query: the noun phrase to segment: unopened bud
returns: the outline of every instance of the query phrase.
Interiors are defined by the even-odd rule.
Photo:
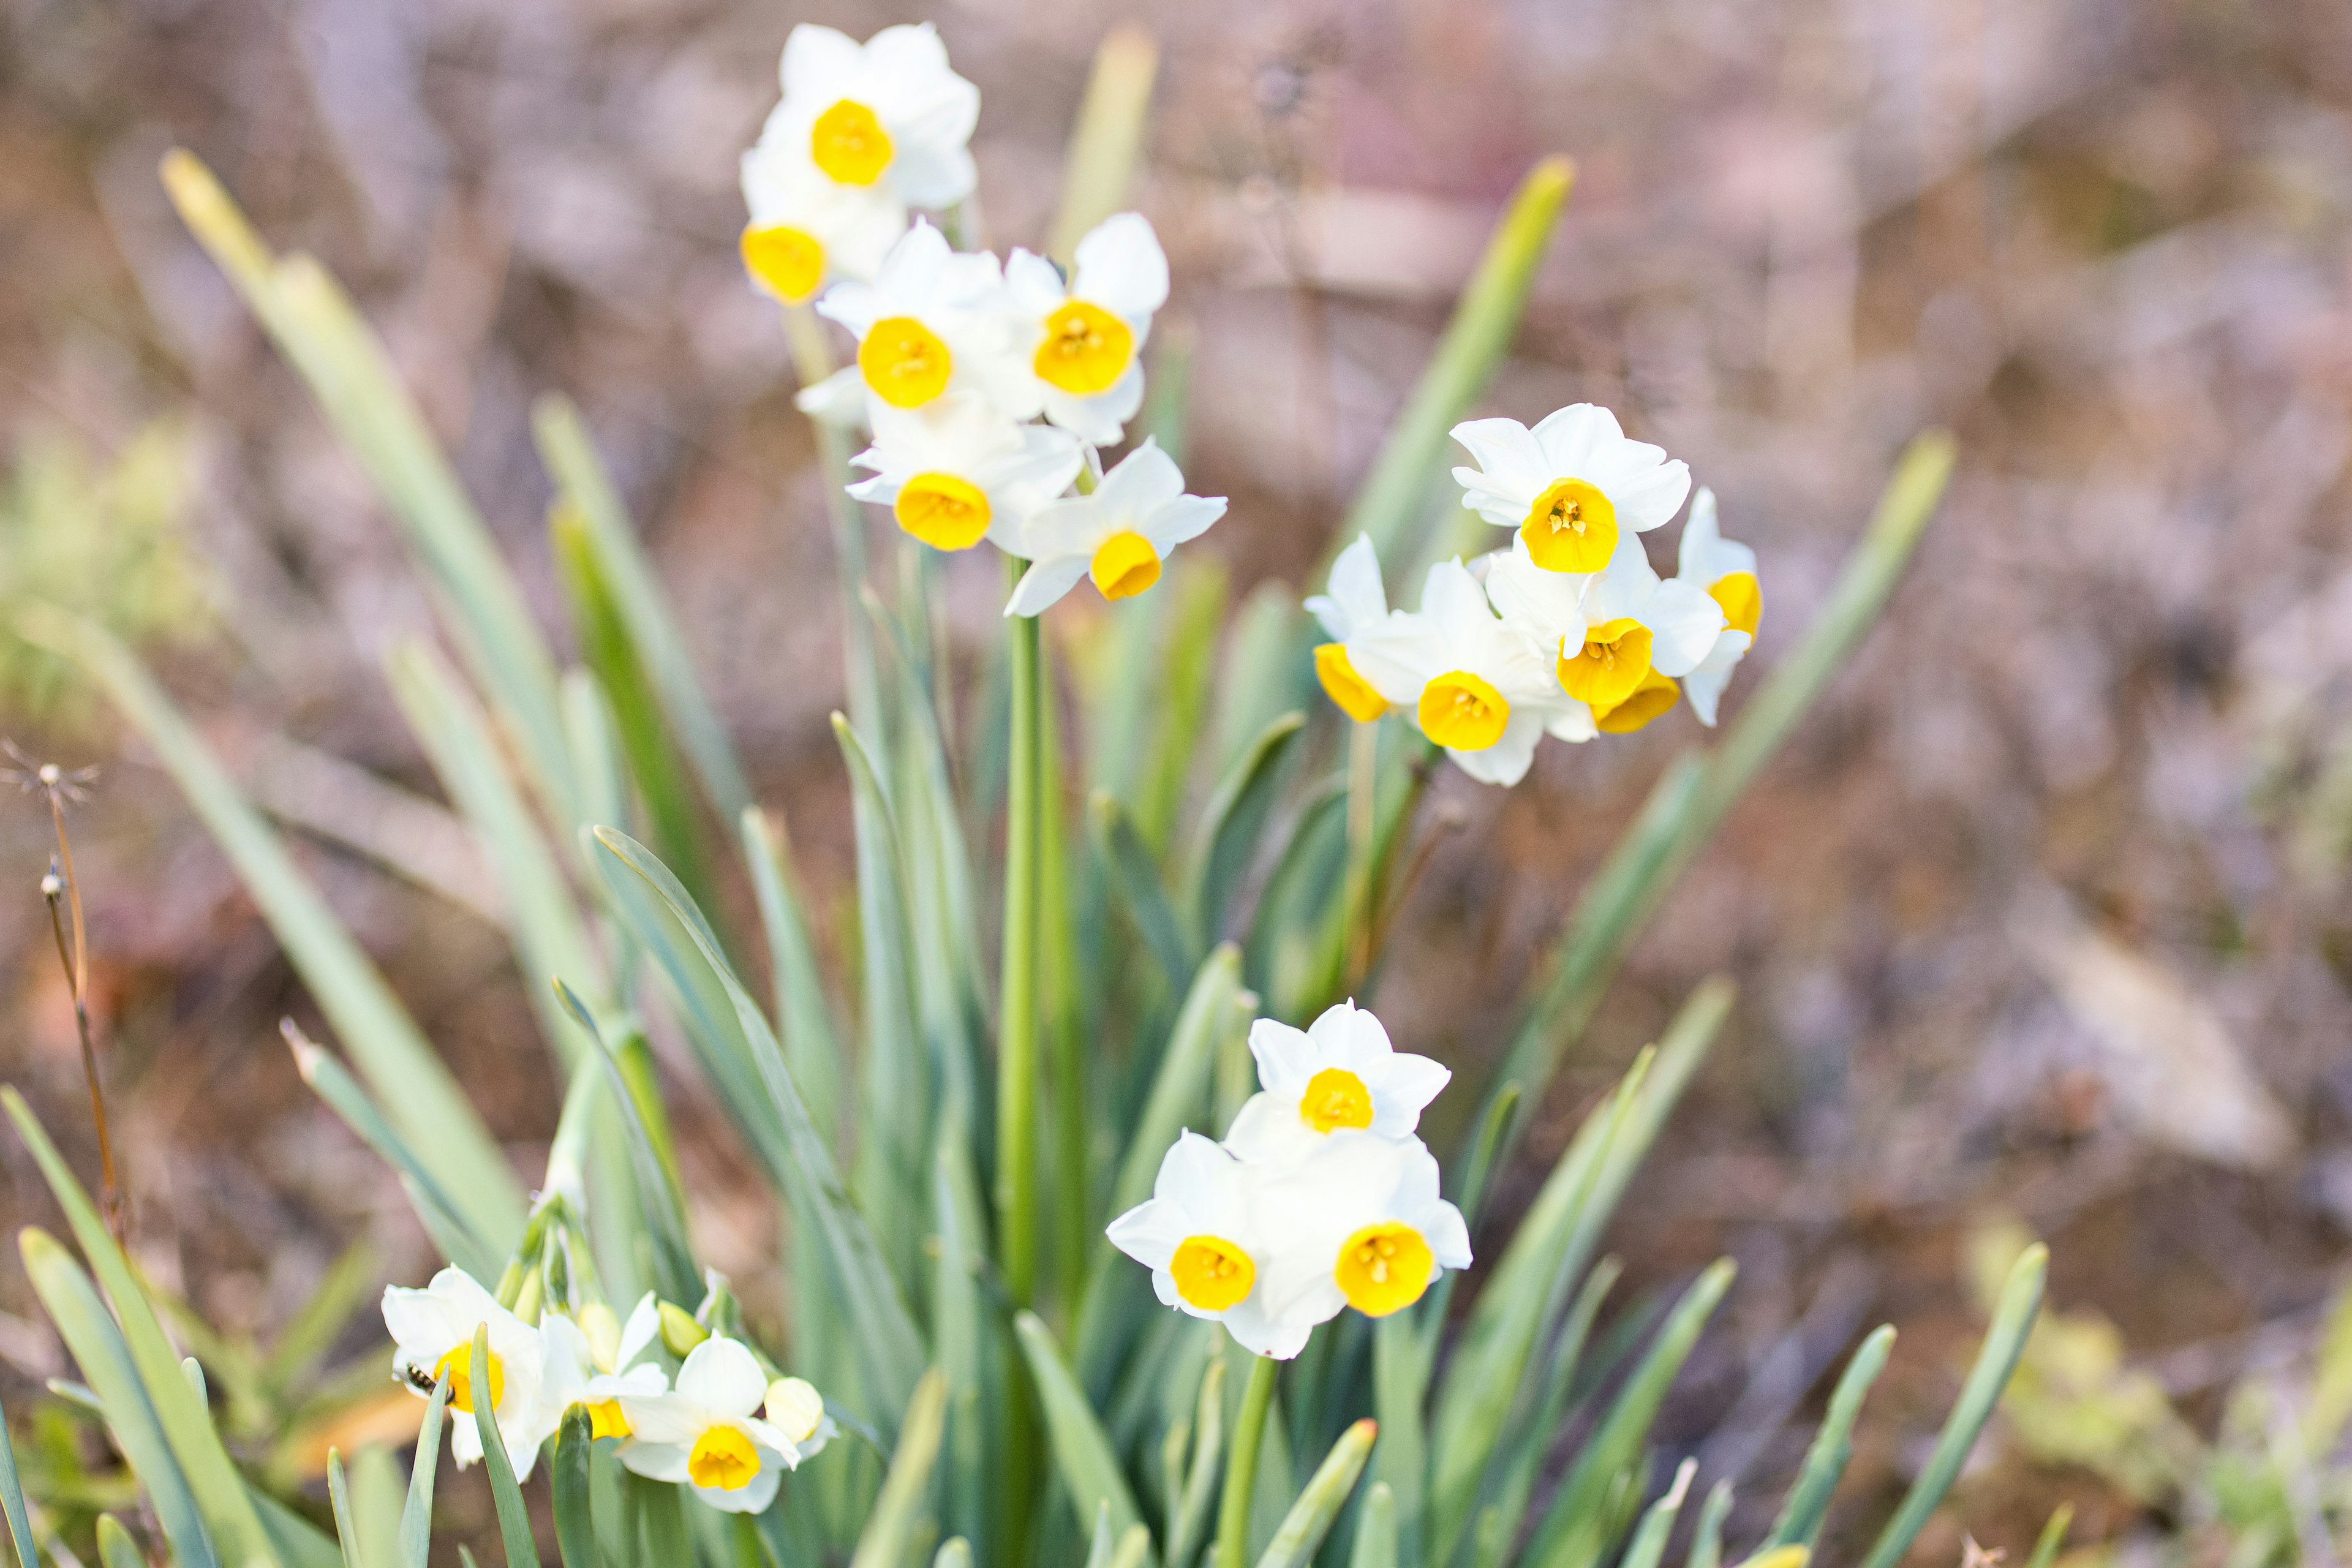
[[[770,1384],[764,1405],[767,1418],[796,1445],[808,1441],[816,1432],[824,1416],[824,1398],[811,1384],[798,1377],[783,1377]]]
[[[56,899],[62,893],[63,888],[62,880],[58,874],[53,871],[45,875],[41,880],[40,890],[45,899]]]
[[[600,1301],[593,1301],[578,1309],[577,1321],[589,1345],[593,1362],[601,1372],[615,1372],[622,1328],[611,1307]]]
[[[673,1303],[662,1301],[658,1309],[661,1339],[671,1352],[682,1358],[709,1337],[709,1332],[688,1313]]]
[[[62,770],[58,764],[52,763],[44,764],[38,769],[37,775],[39,783],[46,787],[55,787],[62,779]]]

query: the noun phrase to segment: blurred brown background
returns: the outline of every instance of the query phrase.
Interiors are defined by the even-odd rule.
[[[1802,1445],[1783,1423],[1868,1321],[1905,1326],[1851,1500],[1914,1465],[1977,1325],[1965,1238],[2010,1215],[2054,1244],[2053,1301],[2113,1317],[2137,1367],[2209,1425],[2232,1379],[2308,1349],[2352,1229],[2352,10],[2338,0],[1601,0],[802,5],[661,0],[0,0],[0,609],[17,604],[85,515],[73,484],[149,440],[164,455],[123,506],[181,520],[187,556],[85,567],[152,594],[168,679],[249,782],[289,811],[379,834],[464,900],[487,879],[452,821],[325,758],[432,795],[375,664],[428,610],[369,490],[162,197],[155,163],[175,142],[209,161],[275,245],[317,251],[379,324],[551,625],[560,624],[526,410],[549,387],[579,400],[615,468],[766,796],[787,805],[822,898],[850,878],[829,710],[840,701],[832,557],[780,331],[737,268],[735,160],[767,110],[789,26],[933,18],[985,100],[976,146],[990,240],[1038,243],[1090,50],[1112,23],[1141,19],[1162,41],[1161,94],[1139,199],[1171,250],[1177,294],[1160,329],[1194,335],[1189,473],[1234,506],[1211,541],[1241,590],[1311,566],[1513,181],[1542,153],[1571,153],[1581,177],[1490,410],[1525,418],[1590,398],[1689,461],[1765,563],[1764,665],[1816,607],[1900,442],[1935,422],[1960,436],[1961,477],[1888,618],[1664,911],[1545,1112],[1541,1152],[1703,973],[1727,968],[1744,986],[1733,1026],[1618,1231],[1636,1285],[1666,1283],[1720,1249],[1745,1268],[1672,1414],[1670,1431],[1770,1498]],[[0,720],[27,748],[105,771],[77,818],[109,1072],[146,1264],[221,1322],[268,1333],[353,1234],[375,1235],[390,1277],[412,1282],[429,1260],[393,1184],[299,1085],[273,1026],[303,1002],[270,937],[171,787],[94,706],[19,674]],[[1449,775],[1437,804],[1460,818],[1414,900],[1382,1007],[1403,1045],[1468,1061],[1495,1047],[1525,965],[1692,722],[1682,713],[1635,739],[1547,752],[1528,784],[1505,795]],[[556,1110],[518,981],[486,925],[339,850],[310,864],[530,1168]],[[88,1164],[79,1062],[38,898],[48,825],[33,799],[0,806],[0,926],[7,1002],[0,1064]],[[2103,1537],[2142,1516],[2099,1476],[1988,1451],[1958,1496],[1971,1529],[2018,1552],[2060,1495]],[[703,1243],[747,1275],[769,1266],[769,1221],[722,1145],[700,1146]],[[0,1360],[13,1391],[65,1367],[19,1277],[0,1271]],[[51,1222],[28,1160],[2,1140],[0,1211]],[[958,627],[971,645],[992,634],[993,574],[957,563]]]

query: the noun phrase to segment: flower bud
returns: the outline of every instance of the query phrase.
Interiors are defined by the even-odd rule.
[[[823,1397],[810,1383],[798,1377],[783,1377],[772,1382],[768,1388],[765,1404],[766,1417],[796,1445],[806,1441],[814,1435],[825,1414]]]

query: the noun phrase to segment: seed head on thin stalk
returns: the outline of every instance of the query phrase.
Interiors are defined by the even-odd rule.
[[[68,772],[55,763],[36,763],[11,742],[0,742],[17,766],[0,770],[0,777],[29,792],[38,791],[47,801],[58,847],[40,885],[61,965],[72,1001],[101,1166],[101,1206],[110,1229],[119,1246],[127,1240],[126,1215],[116,1170],[106,1109],[87,1004],[88,990],[86,922],[64,815],[64,805],[87,799],[86,785],[97,776],[94,767]]]

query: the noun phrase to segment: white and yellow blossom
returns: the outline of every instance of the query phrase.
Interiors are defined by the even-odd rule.
[[[872,279],[887,252],[908,227],[908,208],[887,186],[845,185],[827,177],[811,160],[805,146],[791,141],[762,141],[743,153],[740,177],[750,220],[740,239],[740,257],[754,282],[785,303],[801,304],[814,297],[825,284],[845,279]]]
[[[647,1291],[624,1324],[615,1324],[610,1309],[597,1302],[583,1309],[578,1320],[552,1311],[541,1321],[546,1352],[543,1396],[550,1428],[560,1427],[563,1414],[577,1404],[589,1409],[592,1437],[625,1437],[632,1434],[622,1399],[655,1396],[667,1391],[667,1380],[660,1365],[645,1358],[660,1333],[656,1297]]]
[[[1431,1058],[1396,1051],[1379,1018],[1349,1001],[1332,1005],[1303,1031],[1271,1018],[1256,1019],[1247,1041],[1256,1064],[1261,1090],[1245,1102],[1228,1131],[1225,1143],[1244,1160],[1276,1163],[1302,1159],[1324,1138],[1345,1130],[1363,1130],[1394,1142],[1412,1139],[1420,1114],[1450,1080],[1450,1070]]]
[[[1492,524],[1515,529],[1537,565],[1547,571],[1584,574],[1601,571],[1613,557],[1621,535],[1645,531],[1664,524],[1679,510],[1691,486],[1686,464],[1667,458],[1662,447],[1627,439],[1612,412],[1596,405],[1578,404],[1558,410],[1531,429],[1506,417],[1463,422],[1450,432],[1479,466],[1454,468],[1467,505]]]
[[[478,1329],[488,1325],[488,1397],[516,1477],[528,1477],[541,1444],[552,1434],[562,1412],[550,1421],[541,1394],[546,1353],[541,1331],[526,1324],[465,1271],[452,1265],[440,1270],[424,1289],[387,1287],[381,1305],[386,1327],[394,1342],[394,1373],[413,1390],[426,1396],[446,1374],[451,1381],[449,1409],[466,1417],[450,1421],[452,1452],[461,1468],[478,1461],[483,1452],[474,1413],[478,1393],[471,1377],[471,1348]]]
[[[1314,648],[1315,669],[1320,685],[1336,706],[1359,723],[1375,721],[1388,711],[1389,700],[1354,668],[1346,648],[1350,637],[1368,632],[1388,619],[1389,612],[1377,553],[1368,534],[1362,534],[1335,559],[1325,594],[1307,597],[1303,606],[1317,618],[1329,640]]]
[[[1341,1130],[1322,1140],[1305,1158],[1267,1183],[1262,1226],[1277,1237],[1268,1282],[1269,1310],[1287,1321],[1326,1321],[1348,1306],[1377,1319],[1414,1304],[1444,1270],[1466,1268],[1472,1260],[1466,1225],[1458,1208],[1442,1198],[1439,1163],[1419,1139],[1391,1140],[1362,1130]]]
[[[1225,512],[1226,500],[1189,495],[1177,463],[1150,438],[1104,476],[1092,493],[1056,500],[1041,509],[1025,528],[1018,553],[1032,562],[1011,596],[1004,614],[1034,616],[1055,603],[1083,578],[1090,576],[1106,599],[1117,600],[1141,594],[1159,580],[1168,555],[1178,545],[1201,535]]]
[[[830,27],[803,23],[788,37],[779,68],[782,96],[763,127],[760,141],[791,147],[836,185],[883,192],[904,206],[941,210],[965,198],[974,188],[977,173],[968,147],[979,110],[979,89],[950,68],[944,47],[931,24],[884,27],[863,45]]]
[[[1140,407],[1145,388],[1140,355],[1154,316],[1169,294],[1169,268],[1151,225],[1138,213],[1121,213],[1108,217],[1078,241],[1068,282],[1051,260],[1016,248],[1005,263],[1004,276],[1010,305],[1023,324],[1040,407],[1045,418],[1096,446],[1114,446],[1123,438],[1124,425]]]
[[[1722,609],[1706,593],[1679,579],[1660,580],[1637,534],[1626,533],[1608,567],[1583,588],[1580,631],[1568,631],[1548,647],[1554,656],[1557,682],[1567,696],[1587,708],[1600,731],[1619,733],[1637,730],[1673,707],[1680,692],[1675,681],[1699,667],[1726,626]],[[1533,597],[1535,572],[1516,552],[1496,562],[1489,581],[1498,593],[1522,600]],[[1553,627],[1540,628],[1549,639]]]
[[[1680,682],[1696,718],[1710,727],[1716,723],[1721,695],[1738,663],[1751,646],[1760,619],[1760,589],[1754,550],[1721,537],[1713,491],[1702,486],[1695,496],[1680,542],[1676,579],[1706,592],[1721,608],[1727,624],[1706,656]]]
[[[1115,1247],[1151,1270],[1154,1290],[1162,1303],[1195,1317],[1221,1322],[1235,1342],[1255,1353],[1287,1360],[1302,1351],[1317,1321],[1295,1312],[1280,1319],[1268,1313],[1265,1286],[1274,1258],[1260,1228],[1259,1209],[1265,1173],[1246,1165],[1223,1145],[1186,1130],[1163,1157],[1151,1198],[1115,1219],[1106,1232]]]
[[[800,394],[798,402],[809,413],[839,419],[859,414],[864,400],[898,409],[919,409],[957,390],[982,393],[1008,418],[1026,418],[1038,411],[1034,381],[1013,351],[1012,321],[1005,310],[999,261],[990,253],[955,253],[944,235],[928,222],[918,221],[889,248],[870,283],[852,280],[835,285],[819,299],[816,310],[847,328],[858,340],[856,363]]]
[[[846,488],[853,498],[888,506],[901,530],[941,551],[961,551],[988,537],[1008,550],[1018,546],[1024,528],[1041,508],[1067,489],[1086,460],[1076,436],[1048,426],[1014,422],[978,393],[952,393],[916,411],[877,406],[873,410],[874,445],[851,461],[872,475]]]
[[[764,1510],[773,1500],[783,1471],[796,1468],[803,1454],[795,1442],[773,1423],[757,1415],[766,1397],[769,1382],[751,1350],[733,1339],[713,1335],[688,1353],[671,1392],[620,1396],[633,1435],[618,1455],[626,1469],[648,1479],[689,1486],[700,1500],[721,1511],[754,1514]]]
[[[1386,700],[1406,710],[1416,726],[1472,777],[1487,784],[1514,784],[1526,774],[1543,731],[1559,706],[1558,687],[1540,645],[1528,631],[1498,620],[1479,584],[1458,559],[1430,567],[1420,609],[1409,614],[1392,614],[1347,642],[1345,652],[1352,668]]]

